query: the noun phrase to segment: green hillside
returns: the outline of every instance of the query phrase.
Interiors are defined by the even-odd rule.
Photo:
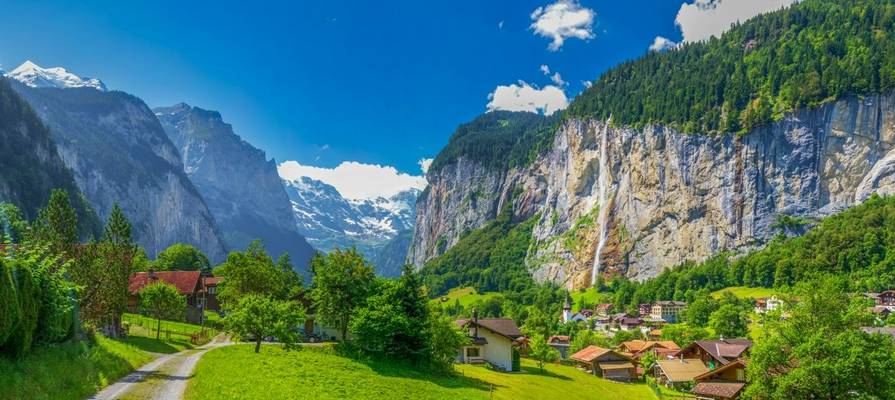
[[[606,119],[611,115],[614,123],[632,126],[656,123],[670,125],[691,133],[745,132],[801,107],[811,107],[842,96],[875,93],[895,89],[895,4],[886,0],[805,0],[784,10],[756,17],[728,31],[720,38],[701,43],[692,43],[664,53],[652,52],[639,59],[625,63],[604,73],[591,88],[576,99],[567,110],[570,116]]]

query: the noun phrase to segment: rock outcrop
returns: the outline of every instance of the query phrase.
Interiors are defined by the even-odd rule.
[[[267,158],[264,152],[248,143],[235,134],[231,126],[223,121],[220,113],[182,104],[153,109],[166,133],[179,151],[184,170],[204,199],[220,230],[223,239],[229,250],[245,249],[252,240],[261,239],[269,253],[275,257],[287,251],[294,265],[303,272],[315,251],[297,231],[290,201],[278,174],[275,160]]]
[[[575,288],[591,285],[594,274],[622,274],[641,281],[685,260],[702,260],[720,251],[761,244],[777,232],[774,223],[783,215],[815,219],[861,202],[873,193],[892,194],[895,190],[895,93],[861,98],[845,98],[814,109],[796,112],[779,121],[744,135],[701,136],[683,133],[657,125],[634,130],[595,120],[567,120],[555,134],[552,148],[525,168],[498,171],[461,159],[428,175],[430,186],[418,201],[417,224],[408,260],[419,266],[452,246],[464,232],[478,228],[491,219],[509,200],[518,221],[539,215],[533,232],[537,245],[530,250],[526,263],[538,281],[552,281]],[[601,233],[607,236],[596,267],[594,260]],[[601,160],[601,143],[606,143],[605,157]],[[604,195],[600,196],[602,174]]]
[[[221,262],[226,254],[214,220],[202,197],[185,174],[178,150],[167,137],[152,111],[138,98],[119,91],[107,92],[88,87],[69,88],[33,87],[13,81],[13,87],[26,99],[49,128],[60,157],[73,172],[76,183],[101,218],[106,219],[115,203],[119,203],[132,223],[135,239],[152,257],[172,244],[181,242],[197,246],[214,262]]]

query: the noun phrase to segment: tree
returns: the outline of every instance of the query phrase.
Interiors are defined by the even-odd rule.
[[[717,310],[711,314],[709,321],[709,326],[720,336],[728,338],[740,338],[745,337],[748,333],[748,321],[747,314],[736,306],[732,304],[724,304]]]
[[[109,336],[117,337],[120,331],[121,316],[126,309],[130,274],[134,271],[133,264],[138,247],[132,243],[130,238],[131,226],[119,207],[114,207],[104,229],[103,241],[81,246],[70,266],[71,278],[81,289],[79,295],[80,315],[83,320],[96,327],[104,329]]]
[[[303,279],[295,270],[288,253],[284,251],[277,260],[277,268],[280,270],[284,277],[287,290],[290,294],[289,297],[293,297],[301,291],[303,284]]]
[[[603,334],[599,332],[591,330],[583,330],[574,335],[571,341],[569,349],[569,354],[573,354],[591,345],[607,348],[613,347],[610,339]]]
[[[139,295],[142,307],[144,311],[157,320],[157,332],[156,339],[160,337],[161,319],[173,319],[182,317],[186,302],[185,297],[179,293],[176,287],[167,283],[161,281],[146,286],[140,290]]]
[[[430,365],[437,370],[446,370],[450,368],[453,362],[463,345],[467,344],[469,340],[459,329],[453,319],[439,311],[433,310],[430,315],[428,323],[428,352],[430,360]]]
[[[667,324],[662,327],[661,340],[669,340],[679,345],[684,346],[696,341],[701,340],[710,339],[712,336],[708,330],[701,328],[688,326],[687,324]]]
[[[72,206],[67,192],[60,189],[54,189],[46,207],[40,210],[32,228],[35,241],[47,244],[51,252],[69,257],[73,247],[78,242],[78,221],[76,211]]]
[[[529,355],[538,362],[539,369],[544,370],[544,363],[549,362],[553,362],[559,358],[559,352],[555,349],[547,344],[545,338],[538,336],[536,336],[531,338],[529,350]]]
[[[428,360],[429,320],[429,311],[428,300],[418,275],[411,266],[405,266],[402,276],[396,281],[379,279],[373,294],[366,300],[365,304],[357,309],[356,315],[350,324],[351,331],[354,335],[356,343],[367,351],[389,357],[406,359],[417,363]]]
[[[311,296],[316,313],[315,317],[324,324],[336,327],[342,335],[343,341],[347,336],[348,327],[356,309],[362,306],[368,297],[374,277],[373,267],[353,248],[346,251],[337,249],[325,255],[318,253],[311,262],[311,267],[314,274],[312,282]]]
[[[685,312],[685,320],[690,326],[702,327],[706,326],[712,313],[716,311],[719,307],[718,302],[704,291],[696,296],[695,300],[689,303]]]
[[[785,302],[784,312],[788,315],[786,319],[768,319],[753,346],[747,370],[747,379],[750,383],[744,394],[746,398],[777,399],[806,398],[828,399],[839,398],[895,398],[895,376],[891,372],[895,366],[895,343],[889,336],[863,333],[859,328],[868,325],[872,318],[867,311],[863,297],[849,295],[845,278],[827,275],[820,275],[796,285],[793,293],[798,299],[797,303]]]
[[[649,351],[643,355],[640,359],[640,364],[642,368],[645,373],[649,373],[649,372],[658,359],[656,353]]]
[[[261,342],[264,338],[272,336],[277,338],[288,350],[298,341],[298,332],[297,328],[306,318],[306,314],[297,302],[277,300],[267,295],[252,293],[239,298],[238,304],[233,307],[231,313],[226,316],[224,321],[229,331],[238,336],[252,336],[255,343],[255,354],[260,351]]]
[[[19,208],[10,203],[0,203],[0,244],[6,244],[21,243],[28,229],[28,224]]]
[[[104,229],[104,234],[103,238],[105,242],[115,245],[129,246],[132,245],[132,227],[119,205],[116,202],[113,207]]]
[[[222,306],[226,310],[237,305],[242,297],[252,294],[264,295],[279,300],[285,300],[288,296],[287,279],[280,268],[275,265],[273,260],[264,250],[258,240],[249,245],[245,252],[231,252],[228,256],[226,261],[214,270],[214,274],[224,278],[219,285],[218,297]]]
[[[181,243],[177,243],[170,246],[158,254],[153,264],[154,269],[163,271],[172,270],[197,271],[206,271],[210,270],[210,263],[207,257],[199,250],[192,245]]]

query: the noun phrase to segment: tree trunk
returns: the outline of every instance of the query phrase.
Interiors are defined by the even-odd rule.
[[[160,328],[161,320],[159,317],[157,320],[157,334],[156,339],[158,340],[160,337]]]
[[[255,353],[259,353],[261,344],[261,335],[256,335],[256,340]]]

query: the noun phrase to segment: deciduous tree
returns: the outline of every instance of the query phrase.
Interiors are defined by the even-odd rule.
[[[179,293],[176,287],[162,281],[145,286],[139,293],[142,309],[150,316],[157,319],[157,326],[156,339],[160,337],[161,319],[179,319],[182,317],[186,302],[185,297]]]
[[[347,338],[348,327],[357,308],[364,304],[369,294],[374,278],[373,267],[353,248],[349,250],[337,249],[325,255],[318,253],[312,261],[311,267],[314,274],[312,282],[311,296],[316,314],[314,315],[321,323],[336,327],[342,335],[343,340]]]
[[[225,323],[229,331],[238,336],[252,335],[255,342],[255,353],[260,351],[261,342],[264,338],[272,336],[289,348],[297,342],[298,336],[298,327],[306,318],[305,312],[297,302],[276,300],[266,295],[252,293],[241,297],[236,305],[232,307],[232,311],[225,318]]]

